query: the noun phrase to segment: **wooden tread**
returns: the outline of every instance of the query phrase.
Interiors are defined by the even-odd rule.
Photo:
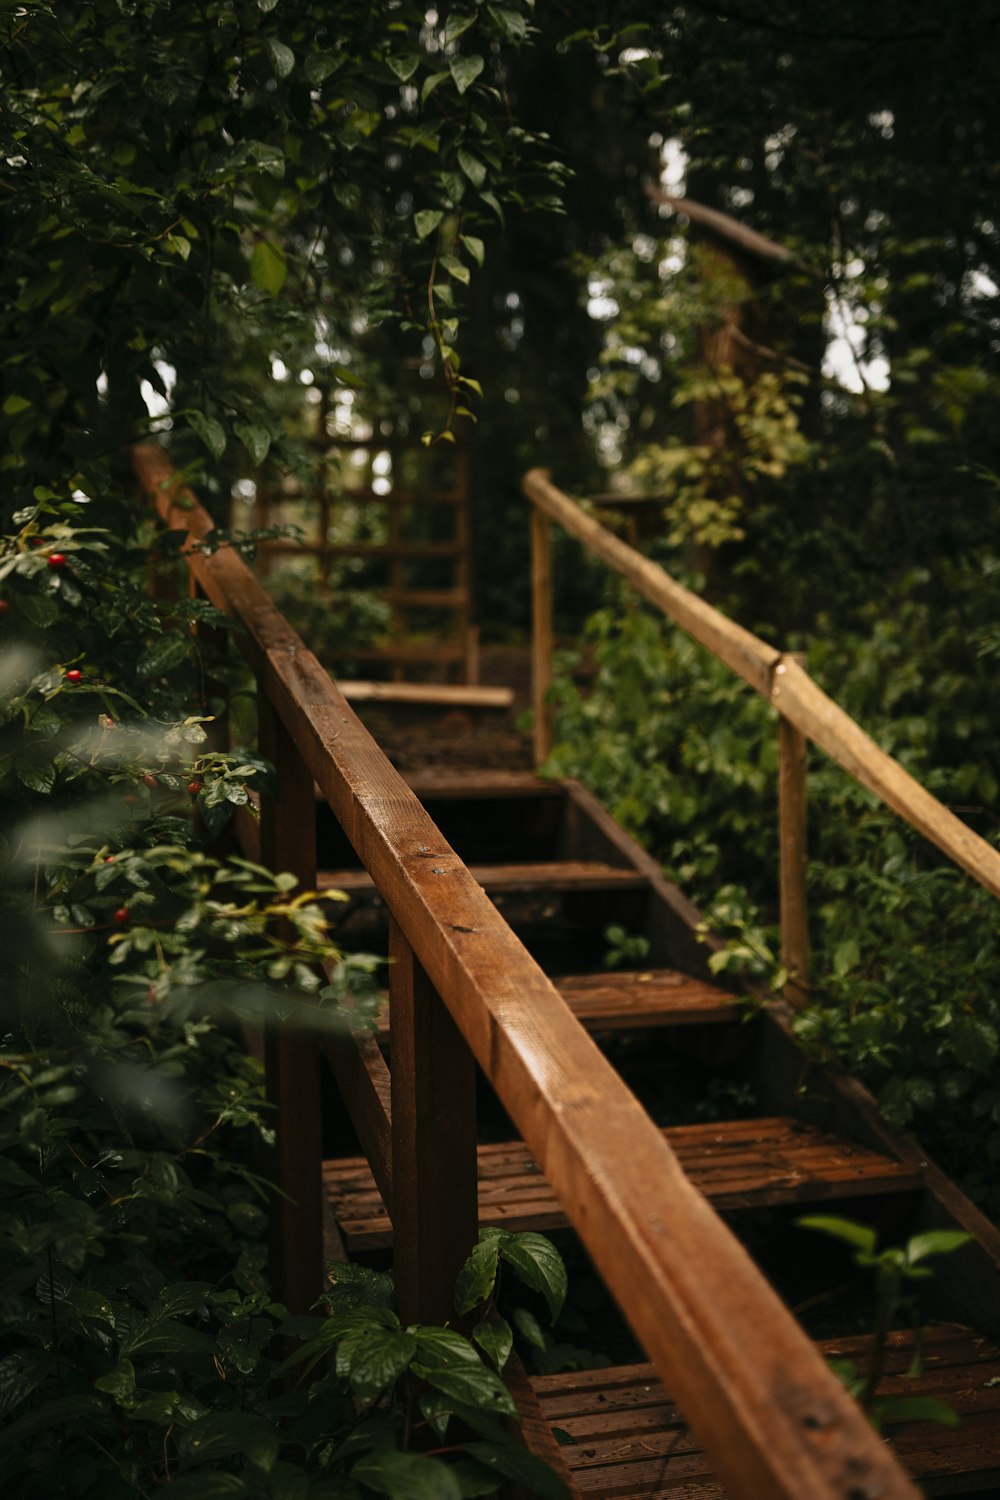
[[[712,1474],[704,1456],[650,1363],[531,1378],[531,1384],[548,1424],[570,1441],[560,1450],[579,1495],[604,1500],[726,1500],[726,1492]],[[991,1491],[1000,1483],[1000,1343],[956,1325],[936,1325],[925,1331],[924,1373],[912,1380],[905,1377],[913,1355],[913,1335],[909,1330],[891,1333],[881,1396],[932,1396],[952,1407],[962,1419],[955,1429],[938,1423],[885,1421],[885,1430],[901,1460],[930,1495]],[[818,1347],[825,1358],[851,1360],[864,1369],[869,1347],[867,1336],[825,1340]]]
[[[702,981],[674,970],[649,970],[572,975],[554,979],[553,983],[582,1024],[590,1031],[624,1030],[709,1024],[730,1024],[739,1020],[741,1011],[736,997]],[[387,1006],[379,1020],[379,1034],[386,1038],[390,1030]]]
[[[661,969],[564,976],[552,981],[580,1021],[590,1029],[621,1029],[731,1022],[739,1018],[740,1011],[735,997],[705,982],[674,970]]]
[[[337,686],[348,702],[382,702],[440,707],[509,708],[513,701],[513,690],[505,687],[457,684],[423,684],[366,680],[336,680]]]
[[[919,1174],[892,1159],[787,1117],[670,1126],[661,1132],[693,1182],[719,1210],[735,1210],[916,1189],[920,1184]],[[523,1141],[483,1144],[478,1149],[480,1223],[516,1230],[548,1230],[566,1227],[567,1219]],[[350,1253],[386,1247],[392,1244],[392,1227],[365,1157],[330,1159],[323,1164],[324,1196]]]
[[[615,866],[599,861],[553,861],[521,864],[471,865],[466,867],[476,881],[491,895],[534,892],[564,892],[582,890],[642,889],[647,883],[646,876],[637,870]],[[319,872],[316,885],[320,891],[332,889],[353,893],[375,889],[370,875],[363,868]],[[452,855],[442,855],[436,872],[444,876],[463,867]]]

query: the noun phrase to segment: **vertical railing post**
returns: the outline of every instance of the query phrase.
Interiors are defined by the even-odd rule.
[[[389,948],[391,1112],[392,1120],[392,1193],[397,1305],[403,1322],[443,1323],[454,1319],[454,1280],[476,1242],[478,1217],[477,1186],[475,1069],[472,1053],[396,922],[391,920]]]
[[[294,1313],[306,1312],[323,1289],[322,1207],[322,1159],[319,1050],[315,1039],[288,1025],[270,1020],[265,1027],[265,1068],[268,1099],[272,1106],[276,1140],[269,1172],[277,1190],[271,1204],[269,1259],[274,1295]],[[291,871],[307,889],[316,886],[315,796],[313,778],[264,691],[258,691],[259,739],[261,751],[275,767],[276,792],[262,800],[262,862],[275,872]]]
[[[550,753],[553,741],[552,710],[548,697],[552,676],[553,614],[551,553],[551,524],[548,518],[538,507],[532,505],[532,602],[533,624],[532,649],[532,679],[534,722],[534,756],[536,766],[541,765]]]
[[[792,1004],[800,1005],[806,1000],[808,984],[807,837],[807,807],[806,736],[782,714],[779,721],[779,837],[781,961],[789,976],[786,993]],[[805,656],[801,653],[788,653],[787,658],[805,667]]]

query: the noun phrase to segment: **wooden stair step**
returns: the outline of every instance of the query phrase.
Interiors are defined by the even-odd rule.
[[[597,861],[563,860],[520,864],[471,865],[467,867],[475,880],[492,895],[535,892],[565,892],[582,890],[643,889],[647,884],[646,876],[638,871]],[[316,887],[321,891],[332,888],[354,894],[375,889],[370,875],[363,868],[319,872]],[[442,855],[436,873],[444,875],[463,868],[451,855]]]
[[[726,1492],[714,1477],[705,1458],[650,1363],[531,1378],[531,1386],[549,1425],[571,1440],[560,1451],[580,1496],[609,1500],[726,1500]],[[913,1355],[912,1331],[891,1332],[880,1396],[934,1396],[954,1409],[962,1419],[956,1429],[938,1423],[886,1420],[884,1429],[902,1461],[929,1494],[994,1491],[1000,1477],[1000,1342],[956,1325],[934,1325],[925,1331],[924,1372],[912,1381],[905,1376]],[[825,1340],[817,1346],[825,1358],[850,1359],[864,1369],[870,1347],[867,1335]]]
[[[701,1024],[731,1024],[739,1020],[741,1011],[737,997],[695,978],[674,970],[649,970],[563,976],[552,981],[584,1027],[594,1031],[621,1030]],[[380,1016],[379,1029],[383,1038],[389,1035],[389,1018],[387,1007]]]
[[[490,708],[504,709],[512,706],[514,695],[511,688],[493,686],[457,684],[427,684],[337,679],[337,686],[348,702],[382,702],[422,706]]]
[[[620,1029],[734,1022],[741,1013],[736,997],[708,983],[675,970],[658,969],[641,971],[623,971],[559,977],[552,981],[580,1021],[591,1029]]]
[[[786,1117],[703,1123],[665,1128],[662,1133],[694,1183],[720,1211],[913,1190],[920,1186],[920,1173],[869,1149]],[[524,1142],[514,1141],[481,1145],[478,1149],[480,1223],[516,1230],[542,1230],[566,1227],[566,1218]],[[324,1193],[350,1253],[385,1247],[392,1243],[392,1227],[365,1157],[331,1159],[324,1163]]]

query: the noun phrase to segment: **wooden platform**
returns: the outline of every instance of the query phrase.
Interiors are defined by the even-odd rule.
[[[726,1500],[726,1492],[714,1477],[699,1446],[650,1364],[533,1377],[531,1384],[546,1419],[567,1442],[560,1452],[580,1496],[601,1500]],[[930,1496],[974,1492],[996,1494],[1000,1484],[1000,1344],[962,1327],[941,1324],[926,1330],[924,1373],[912,1381],[905,1376],[913,1355],[913,1337],[909,1331],[892,1333],[881,1396],[934,1396],[959,1413],[959,1427],[927,1422],[886,1422],[884,1429],[903,1461]],[[825,1358],[851,1360],[864,1369],[870,1342],[866,1336],[826,1340],[819,1346]]]
[[[789,1118],[773,1118],[667,1127],[662,1133],[693,1182],[719,1210],[735,1210],[918,1189],[920,1176],[896,1161]],[[478,1149],[480,1223],[516,1230],[548,1230],[565,1227],[568,1221],[525,1144],[517,1141],[481,1145]],[[331,1159],[324,1163],[324,1188],[328,1205],[350,1254],[392,1245],[392,1228],[366,1157]]]

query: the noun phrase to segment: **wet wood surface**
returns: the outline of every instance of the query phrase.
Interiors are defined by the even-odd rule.
[[[717,1122],[665,1128],[661,1133],[691,1181],[720,1210],[727,1211],[916,1190],[920,1185],[920,1174],[893,1159],[787,1118]],[[486,1144],[478,1147],[478,1196],[480,1224],[523,1230],[557,1229],[567,1226],[566,1216],[527,1147],[521,1141]],[[365,1157],[354,1157],[324,1162],[324,1182],[330,1205],[350,1251],[359,1252],[390,1245],[393,1237],[392,1225]]]

